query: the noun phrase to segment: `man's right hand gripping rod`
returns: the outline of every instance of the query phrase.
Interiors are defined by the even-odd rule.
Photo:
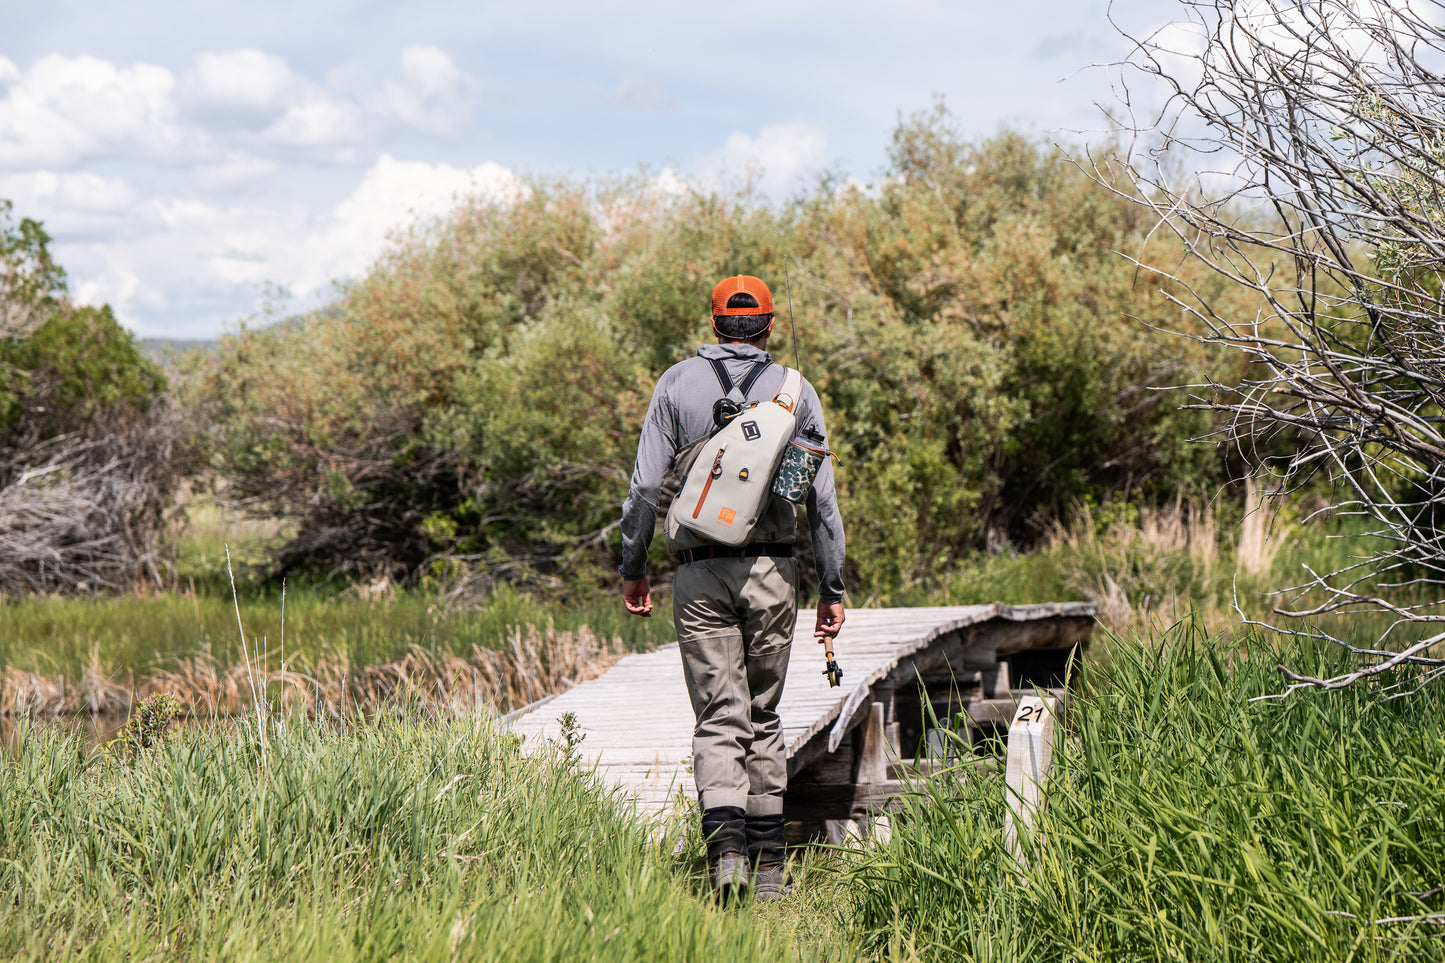
[[[841,685],[842,671],[834,657],[833,642],[845,619],[843,603],[824,603],[820,601],[818,608],[818,618],[814,634],[817,641],[825,646],[825,654],[826,664],[823,673],[832,688]]]

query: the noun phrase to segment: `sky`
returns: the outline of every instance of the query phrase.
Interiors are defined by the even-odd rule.
[[[208,338],[256,319],[262,305],[291,312],[325,303],[339,281],[359,276],[385,248],[389,232],[444,213],[469,193],[505,199],[528,177],[588,177],[635,173],[705,189],[756,171],[758,188],[775,199],[806,192],[824,170],[869,184],[881,174],[895,125],[941,97],[965,136],[983,138],[1009,127],[1073,145],[1098,137],[1117,98],[1105,65],[1128,55],[1130,41],[1183,15],[1175,0],[896,0],[892,2],[777,0],[722,5],[685,2],[580,3],[563,0],[436,2],[133,0],[0,0],[0,197],[14,201],[14,216],[42,220],[79,303],[110,303],[125,326],[143,337]]]

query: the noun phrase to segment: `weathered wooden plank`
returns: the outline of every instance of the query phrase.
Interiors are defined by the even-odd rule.
[[[779,710],[793,774],[797,765],[824,757],[829,733],[846,731],[866,715],[873,723],[875,687],[888,707],[881,729],[884,738],[868,741],[876,725],[862,735],[869,760],[865,775],[889,784],[886,761],[878,773],[878,750],[887,740],[893,708],[891,676],[923,671],[978,678],[971,692],[987,688],[1000,697],[1008,679],[997,667],[998,654],[1009,646],[1064,646],[1085,637],[1093,614],[1087,605],[1070,603],[1029,606],[982,605],[850,611],[836,650],[845,672],[844,687],[829,689],[822,675],[822,650],[812,638],[812,611],[800,611],[790,656],[789,678]],[[532,746],[563,739],[559,716],[572,712],[583,740],[578,749],[581,761],[608,784],[624,786],[647,812],[669,807],[679,791],[694,792],[690,771],[692,716],[676,642],[650,652],[625,656],[601,677],[510,715],[506,722]],[[981,718],[997,725],[1015,707],[1012,699],[973,700]],[[850,754],[830,764],[828,775],[834,779],[854,763]],[[847,802],[855,817],[873,803],[854,794]]]

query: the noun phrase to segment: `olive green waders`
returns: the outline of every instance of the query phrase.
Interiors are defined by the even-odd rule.
[[[792,558],[716,558],[680,565],[673,581],[673,607],[685,677],[696,721],[693,743],[694,776],[702,808],[739,807],[749,816],[781,816],[787,777],[786,749],[776,709],[783,690],[797,611],[797,561]]]

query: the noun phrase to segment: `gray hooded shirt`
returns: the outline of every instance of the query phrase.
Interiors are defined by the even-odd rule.
[[[703,344],[696,356],[670,367],[658,381],[642,428],[630,490],[622,511],[623,558],[619,571],[625,580],[643,577],[662,497],[676,493],[678,456],[714,432],[713,405],[724,393],[709,359],[721,359],[735,386],[761,361],[772,361],[769,354],[749,344]],[[822,602],[831,603],[843,600],[844,533],[836,499],[831,460],[825,459],[805,502]],[[771,496],[751,541],[791,544],[796,540],[796,509],[790,501]],[[813,386],[804,378],[797,413],[797,435],[804,443],[827,449],[827,437],[820,402]],[[750,402],[771,399],[781,386],[786,371],[778,364],[758,377],[745,398]],[[676,552],[703,545],[705,541],[684,527],[667,547]]]

